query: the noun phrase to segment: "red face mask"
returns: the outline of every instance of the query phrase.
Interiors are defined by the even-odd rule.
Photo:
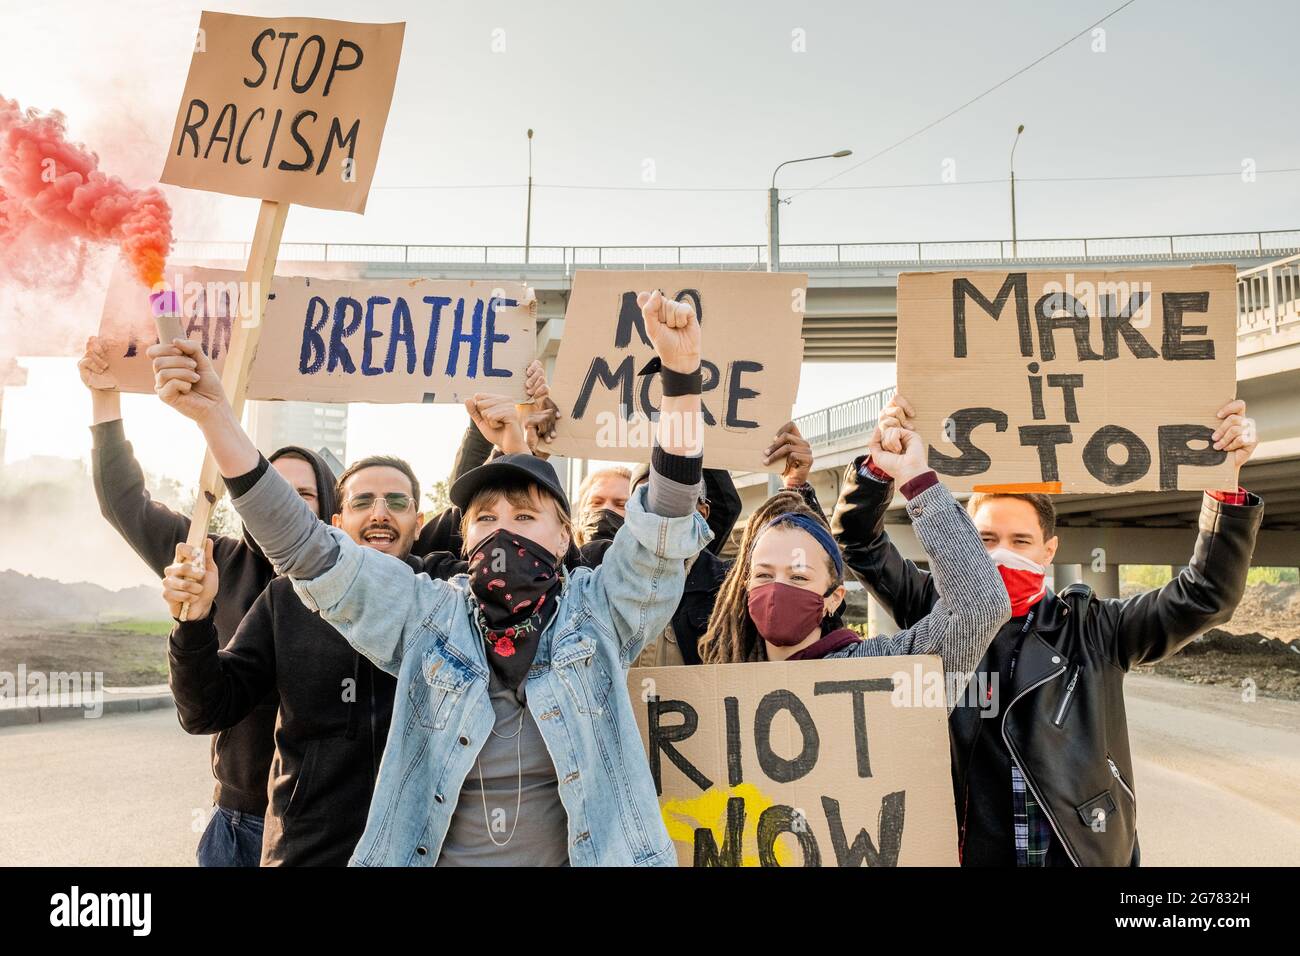
[[[998,570],[1008,594],[1013,618],[1025,615],[1045,594],[1045,577],[1046,567],[1037,563],[1010,549],[999,547],[988,552]]]
[[[824,597],[816,592],[778,582],[769,582],[748,590],[747,603],[749,615],[760,635],[766,641],[777,646],[792,646],[806,639],[826,615]]]

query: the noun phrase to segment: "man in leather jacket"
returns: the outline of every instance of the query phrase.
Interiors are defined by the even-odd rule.
[[[1123,695],[1123,677],[1134,665],[1152,663],[1175,654],[1205,630],[1229,620],[1242,596],[1263,508],[1259,496],[1240,490],[1204,494],[1196,544],[1189,564],[1166,586],[1125,599],[1099,599],[1086,585],[1074,584],[1057,594],[1044,586],[1043,577],[1056,551],[1055,512],[1046,495],[976,495],[968,507],[1012,597],[1013,618],[999,631],[950,718],[950,740],[962,865],[1137,866],[1136,798]],[[831,526],[848,566],[902,628],[912,626],[939,599],[929,574],[901,556],[884,531],[884,516],[895,491],[885,475],[861,457],[848,466]],[[1255,449],[1256,437],[1240,400],[1221,409],[1213,446],[1233,454],[1238,470]],[[878,427],[887,442],[890,429],[910,424],[911,407],[898,396],[882,413]]]

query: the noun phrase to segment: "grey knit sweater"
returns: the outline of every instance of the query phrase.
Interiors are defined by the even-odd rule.
[[[873,637],[828,654],[827,658],[904,655],[940,655],[945,671],[949,713],[955,705],[954,695],[962,692],[995,635],[1012,614],[1007,592],[969,516],[942,484],[934,484],[908,502],[907,508],[915,533],[931,561],[931,570],[939,598],[928,614],[910,628],[891,635]]]

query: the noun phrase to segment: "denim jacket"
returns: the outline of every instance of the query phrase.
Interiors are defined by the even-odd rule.
[[[573,865],[675,866],[676,852],[666,830],[626,686],[626,672],[648,640],[666,628],[683,591],[687,561],[713,537],[700,514],[670,519],[647,512],[644,487],[628,501],[626,520],[598,568],[567,571],[554,617],[544,631],[527,679],[527,703],[553,761],[567,818],[570,861]],[[467,575],[436,582],[398,559],[358,545],[337,529],[327,529],[337,542],[340,557],[327,572],[294,585],[307,607],[315,609],[359,651],[398,680],[391,727],[364,833],[349,863],[362,866],[431,866],[437,862],[461,788],[494,724],[484,641],[476,624]]]

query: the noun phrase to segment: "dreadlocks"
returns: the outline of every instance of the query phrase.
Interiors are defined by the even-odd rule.
[[[752,514],[746,523],[735,560],[728,571],[718,594],[706,633],[699,640],[699,653],[703,664],[767,661],[766,646],[748,615],[747,595],[753,549],[759,534],[774,517],[790,513],[805,515],[822,524],[825,520],[809,507],[797,492],[781,491],[771,497]],[[838,628],[841,616],[838,610],[828,621]],[[830,572],[837,585],[843,581],[832,565]]]

